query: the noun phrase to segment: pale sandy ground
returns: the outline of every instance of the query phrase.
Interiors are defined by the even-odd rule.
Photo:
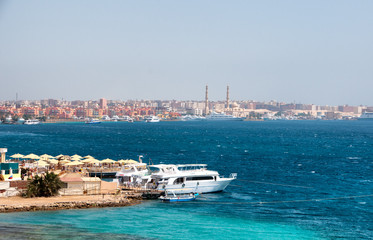
[[[42,206],[48,204],[56,203],[71,202],[90,201],[95,202],[93,201],[114,200],[115,200],[115,196],[109,195],[86,195],[84,196],[63,196],[44,198],[45,197],[31,198],[25,198],[17,196],[16,197],[0,198],[0,206]]]

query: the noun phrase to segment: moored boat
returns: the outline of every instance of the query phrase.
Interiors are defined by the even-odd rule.
[[[214,111],[211,114],[207,115],[205,119],[211,121],[241,121],[244,119],[242,118],[236,117],[232,115],[228,115],[224,113],[218,113]]]
[[[373,112],[365,112],[357,119],[360,120],[373,120]]]
[[[205,193],[210,193],[223,191],[231,182],[236,179],[237,175],[236,173],[232,173],[229,178],[225,178],[219,175],[218,171],[206,170],[207,164],[185,164],[181,165],[161,164],[159,165],[153,165],[149,166],[151,174],[145,186],[146,189],[169,190],[177,191],[177,193],[191,193],[190,189],[194,189],[194,192]]]
[[[29,119],[23,122],[25,123],[22,124],[29,125],[35,125],[40,124],[40,121],[36,119]]]
[[[191,192],[188,194],[176,194],[175,191],[165,191],[165,195],[163,196],[161,196],[158,198],[164,202],[186,202],[195,200],[196,198],[196,197],[200,194]]]
[[[100,124],[101,122],[101,121],[97,119],[91,118],[92,119],[88,119],[84,122],[87,124]]]
[[[144,118],[144,121],[148,123],[151,123],[160,122],[160,119],[156,116],[148,116]]]
[[[141,185],[143,180],[142,178],[148,174],[147,164],[145,163],[133,163],[135,164],[130,164],[122,166],[120,171],[117,172],[115,176],[116,176],[116,181],[120,186],[134,187],[138,185]]]

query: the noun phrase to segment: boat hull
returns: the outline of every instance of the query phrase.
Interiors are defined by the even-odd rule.
[[[235,178],[224,178],[217,181],[192,181],[181,184],[168,185],[170,184],[165,185],[163,184],[159,185],[157,189],[160,190],[174,191],[178,193],[188,193],[192,192],[205,193],[209,193],[220,192],[224,190],[234,179]]]
[[[193,201],[197,198],[193,197],[191,198],[165,198],[161,200],[164,202],[186,202]]]

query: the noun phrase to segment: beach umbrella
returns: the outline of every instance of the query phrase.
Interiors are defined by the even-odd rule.
[[[111,159],[108,158],[103,160],[102,159],[101,163],[114,163],[117,162]]]
[[[83,158],[94,158],[92,156],[88,155]]]
[[[127,160],[125,160],[121,159],[121,160],[116,161],[121,164],[125,164]]]
[[[17,159],[24,157],[24,155],[18,153],[16,154],[15,154],[9,157],[14,158],[19,158]]]
[[[70,163],[70,161],[68,160],[63,160],[59,162],[62,164]]]
[[[47,161],[48,162],[53,161],[57,161],[57,162],[59,161],[53,158],[42,158],[39,160]]]
[[[58,158],[60,160],[71,160],[70,156],[66,155],[64,155]]]
[[[57,159],[63,156],[65,156],[61,154],[59,155],[58,155],[54,158],[58,158]]]
[[[138,162],[132,159],[128,159],[130,160],[126,160],[126,164],[134,164],[138,163]]]
[[[79,155],[76,154],[71,156],[73,158],[77,158],[81,159],[82,157]]]
[[[50,159],[46,161],[49,161],[49,163],[54,164],[58,164],[59,161],[54,159]]]
[[[101,163],[102,162],[96,159],[90,159],[90,162],[88,163],[93,164]]]
[[[82,160],[80,159],[82,158],[74,157],[72,155],[71,160],[78,161]]]
[[[92,158],[87,158],[89,159],[85,159],[80,162],[86,163],[90,163],[92,160],[96,160]]]
[[[29,154],[25,156],[22,158],[33,159],[40,159],[40,157],[38,155],[34,154]]]
[[[46,154],[44,154],[40,156],[40,159],[47,160],[51,158],[55,158],[53,156]]]

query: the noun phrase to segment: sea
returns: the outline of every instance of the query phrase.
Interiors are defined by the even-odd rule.
[[[157,200],[147,200],[138,205],[128,207],[12,213],[0,213],[0,239],[225,239],[373,239],[373,121],[297,121],[227,122],[190,121],[150,123],[105,122],[94,125],[79,123],[27,125],[0,125],[0,147],[8,148],[8,156],[16,153],[27,154],[74,155],[91,155],[98,159],[136,159],[143,154],[145,162],[153,164],[208,164],[208,168],[226,176],[233,172],[239,175],[222,193],[202,194],[196,201],[181,203],[164,203]]]

